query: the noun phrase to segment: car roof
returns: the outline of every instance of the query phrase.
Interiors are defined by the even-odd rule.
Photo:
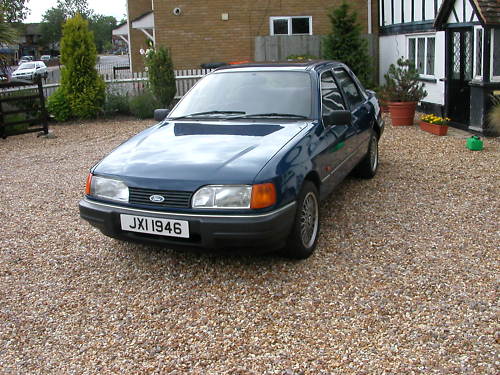
[[[234,65],[229,65],[218,68],[216,71],[250,71],[263,70],[298,71],[322,70],[327,67],[346,66],[342,63],[337,61],[319,60],[298,61],[276,62],[254,63],[249,63]]]

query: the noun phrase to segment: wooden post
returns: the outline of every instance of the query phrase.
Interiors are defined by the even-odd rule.
[[[45,135],[48,134],[48,116],[45,105],[45,100],[42,82],[41,76],[37,78],[38,89],[40,104],[40,117],[41,123],[43,127],[43,131]]]

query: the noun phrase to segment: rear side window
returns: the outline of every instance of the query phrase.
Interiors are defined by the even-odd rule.
[[[355,83],[352,79],[347,73],[344,69],[336,69],[334,72],[335,76],[337,79],[345,94],[347,102],[351,108],[355,108],[358,105],[363,102],[364,99]]]
[[[326,71],[321,76],[322,116],[328,115],[337,110],[344,110],[346,109],[343,98],[331,72],[332,71]]]

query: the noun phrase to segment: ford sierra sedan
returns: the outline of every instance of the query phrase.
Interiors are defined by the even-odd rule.
[[[92,167],[87,179],[85,195],[79,205],[81,217],[110,237],[171,247],[222,249],[249,248],[256,250],[279,250],[289,257],[300,259],[309,257],[316,247],[320,230],[320,204],[349,173],[369,179],[376,175],[378,164],[378,142],[385,128],[374,92],[365,90],[348,66],[339,62],[317,61],[304,63],[249,64],[218,69],[201,79],[171,111],[157,110],[154,117],[160,122],[129,139]]]

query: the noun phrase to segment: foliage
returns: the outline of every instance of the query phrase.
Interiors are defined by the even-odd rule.
[[[159,107],[158,103],[156,99],[150,91],[145,91],[145,92],[135,96],[131,97],[129,102],[130,108],[130,112],[135,116],[141,119],[153,118],[154,114],[154,110]]]
[[[165,47],[161,46],[157,49],[147,49],[145,56],[145,61],[148,71],[149,81],[152,93],[163,108],[167,108],[171,103],[175,96],[176,92],[176,87],[175,74],[173,69],[173,65],[170,54]]]
[[[11,23],[12,22],[22,22],[26,18],[29,13],[29,9],[27,6],[28,0],[0,0],[0,9],[3,15],[4,21]]]
[[[95,69],[95,62],[97,57],[96,48],[92,38],[92,34],[88,29],[88,22],[81,17],[78,13],[74,18],[68,20],[65,24],[63,30],[63,37],[61,41],[61,63],[64,65],[61,70],[61,84],[58,90],[63,94],[71,109],[71,117],[75,117],[84,119],[95,117],[100,111],[104,103],[105,95],[105,86],[104,82]]]
[[[109,44],[112,39],[112,30],[117,26],[117,21],[115,17],[111,16],[98,15],[94,15],[89,18],[89,26],[94,35],[94,38],[98,52],[102,53],[105,49],[106,44]]]
[[[348,65],[363,84],[367,87],[371,87],[371,69],[372,63],[371,58],[368,53],[367,42],[362,36],[362,28],[357,19],[357,13],[350,10],[350,6],[344,2],[338,7],[333,9],[329,15],[332,27],[332,32],[323,38],[323,56],[327,59],[340,61]]]
[[[488,114],[488,119],[489,123],[488,128],[488,132],[492,135],[500,135],[500,96],[491,95],[492,103],[493,105]]]
[[[60,88],[53,93],[53,94],[48,97],[47,102],[47,109],[50,115],[51,115],[59,122],[63,122],[68,120],[72,117],[72,113],[70,105],[68,101],[64,92]]]
[[[59,8],[50,8],[44,13],[40,27],[41,40],[43,44],[51,46],[52,49],[55,49],[58,42],[60,42],[62,35],[62,27],[66,20],[66,15],[63,9]]]
[[[384,88],[384,92],[388,100],[394,102],[416,102],[420,101],[428,95],[424,88],[424,83],[419,82],[419,75],[413,64],[410,60],[405,60],[402,58],[397,59],[397,66],[391,64],[388,71],[384,76],[386,83]]]
[[[88,4],[88,0],[57,0],[57,8],[62,9],[67,18],[71,18],[76,16],[78,14],[85,18],[89,18],[92,14],[92,10],[90,9]]]
[[[423,115],[421,118],[422,121],[432,124],[446,126],[448,125],[449,121],[451,121],[451,119],[446,117],[440,117],[433,114],[426,114],[428,115]]]
[[[18,34],[16,30],[11,23],[5,22],[3,10],[0,5],[0,46],[7,45],[15,44]],[[0,72],[5,73],[8,71],[10,65],[8,61],[8,56],[0,53]]]
[[[107,91],[105,101],[103,109],[105,115],[109,116],[118,114],[125,115],[130,115],[130,108],[129,99],[128,95],[123,95],[118,92],[114,92],[110,90]]]
[[[299,55],[289,55],[287,58],[287,60],[317,60],[318,58],[317,56],[306,54],[303,54]]]

